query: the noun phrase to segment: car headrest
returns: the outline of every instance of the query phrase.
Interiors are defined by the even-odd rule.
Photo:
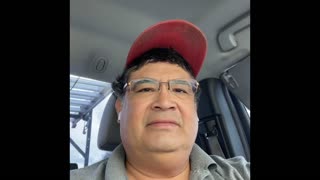
[[[117,115],[115,107],[116,97],[113,93],[109,99],[105,107],[100,124],[98,135],[98,140],[97,144],[99,149],[109,151],[113,151],[117,145],[118,146],[121,142],[120,133],[120,127],[118,122],[117,121]]]

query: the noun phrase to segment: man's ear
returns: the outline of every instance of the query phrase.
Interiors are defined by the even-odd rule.
[[[115,103],[115,107],[118,114],[119,114],[120,111],[121,113],[122,108],[122,104],[121,99],[120,101],[118,97]]]

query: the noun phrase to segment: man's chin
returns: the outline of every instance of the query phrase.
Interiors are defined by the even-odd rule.
[[[168,142],[163,142],[159,143],[161,142],[156,143],[158,142],[153,142],[153,143],[148,145],[148,150],[151,152],[164,153],[168,153],[175,152],[185,149],[189,148],[185,145],[176,143]]]
[[[175,152],[180,148],[174,147],[170,147],[166,146],[168,147],[159,146],[161,147],[157,146],[155,147],[153,146],[148,148],[150,152],[161,153],[170,153]]]

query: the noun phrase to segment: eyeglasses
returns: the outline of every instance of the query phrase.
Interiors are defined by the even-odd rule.
[[[196,80],[192,79],[178,79],[170,80],[166,82],[161,82],[154,79],[148,78],[145,78],[141,79],[136,79],[129,82],[124,85],[123,89],[124,89],[128,88],[130,92],[131,92],[135,95],[140,96],[149,96],[161,91],[160,84],[164,83],[167,84],[168,90],[173,94],[181,98],[194,97],[195,94],[198,90],[199,84]]]

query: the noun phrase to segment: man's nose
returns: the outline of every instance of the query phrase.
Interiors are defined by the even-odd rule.
[[[155,99],[152,105],[152,109],[157,110],[175,110],[176,108],[176,103],[170,92],[169,88],[169,84],[165,83],[161,83],[159,87],[159,91],[155,98]]]

